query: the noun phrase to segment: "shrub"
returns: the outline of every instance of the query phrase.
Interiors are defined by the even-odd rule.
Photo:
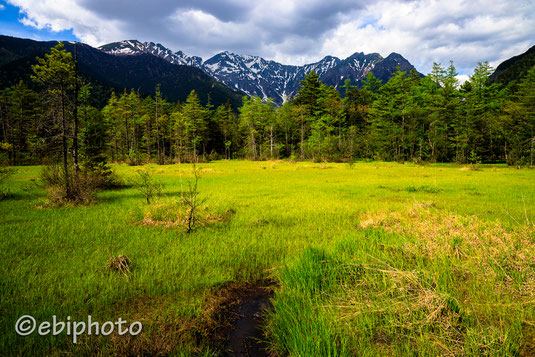
[[[143,196],[148,204],[151,204],[151,201],[154,201],[154,199],[162,194],[162,185],[154,179],[153,174],[149,168],[146,167],[137,171],[136,177],[132,180],[132,184]]]
[[[196,223],[197,217],[197,211],[198,207],[204,203],[207,199],[200,199],[199,197],[198,182],[201,177],[201,172],[194,162],[192,168],[193,179],[188,182],[188,189],[181,192],[181,200],[183,205],[187,208],[186,227],[186,231],[187,233],[191,232]]]
[[[64,170],[58,165],[53,164],[44,167],[40,174],[40,178],[42,182],[47,189],[49,203],[55,206],[60,206],[71,203],[74,204],[86,204],[94,201],[94,197],[99,187],[100,180],[99,176],[86,172],[75,172],[75,170],[71,165],[68,169],[68,180],[66,179]]]
[[[481,159],[473,149],[470,154],[469,160],[470,164],[470,170],[474,171],[478,171],[479,170],[479,166],[481,163]]]

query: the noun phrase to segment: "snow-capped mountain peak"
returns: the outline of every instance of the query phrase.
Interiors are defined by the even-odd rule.
[[[189,56],[180,51],[173,53],[172,51],[161,44],[152,42],[145,42],[143,43],[136,40],[126,40],[128,41],[115,42],[100,47],[98,48],[105,52],[116,55],[135,55],[145,53],[151,54],[164,59],[173,64],[184,65],[201,68],[202,64],[202,58],[195,56]]]
[[[114,55],[135,55],[143,53],[151,54],[162,58],[173,64],[192,66],[199,68],[215,79],[223,83],[232,89],[237,89],[251,96],[255,95],[265,98],[273,98],[275,103],[281,104],[288,98],[295,96],[304,77],[313,70],[319,75],[321,81],[338,89],[342,88],[344,82],[347,78],[354,84],[358,84],[370,71],[385,83],[399,67],[406,72],[414,68],[407,60],[397,53],[393,53],[384,59],[377,53],[365,54],[361,52],[357,52],[343,60],[333,56],[326,56],[319,61],[301,66],[285,65],[253,55],[240,55],[227,51],[221,52],[203,62],[202,58],[195,56],[189,56],[180,51],[174,52],[158,43],[129,40],[104,45],[99,49]]]

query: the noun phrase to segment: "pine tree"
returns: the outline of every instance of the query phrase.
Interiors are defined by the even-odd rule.
[[[13,166],[24,162],[24,155],[35,150],[34,146],[39,142],[36,139],[38,129],[39,107],[40,107],[38,95],[28,88],[21,80],[19,83],[11,87],[8,93],[9,112],[7,117],[11,119],[7,124],[5,128],[6,132],[6,140],[10,145],[10,160]]]
[[[318,109],[318,99],[320,95],[322,83],[319,81],[319,77],[313,69],[300,83],[301,87],[298,92],[294,100],[295,103],[303,106],[306,111],[305,115],[309,117],[314,117]]]
[[[46,54],[44,58],[37,58],[38,64],[31,67],[34,73],[32,79],[46,86],[50,101],[51,114],[57,121],[61,127],[61,139],[64,182],[65,193],[67,198],[72,198],[72,193],[69,170],[68,155],[69,146],[68,139],[68,133],[71,122],[71,117],[69,110],[73,100],[71,92],[75,81],[75,65],[71,55],[63,49],[63,43],[60,43],[52,48],[50,54]],[[78,176],[76,170],[74,175]]]
[[[198,160],[198,151],[200,147],[202,147],[206,140],[208,116],[208,112],[201,104],[195,90],[192,90],[188,96],[186,102],[183,106],[182,111],[184,117],[186,138],[188,147],[192,150],[193,159],[196,163]]]

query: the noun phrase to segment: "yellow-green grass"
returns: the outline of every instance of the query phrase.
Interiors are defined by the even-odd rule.
[[[444,252],[433,260],[417,249],[410,258],[403,253],[407,243],[421,247],[421,237],[406,232],[386,231],[380,227],[359,227],[365,212],[407,212],[416,202],[423,203],[437,214],[476,215],[483,225],[497,222],[507,230],[525,229],[535,218],[535,171],[510,169],[504,166],[483,166],[477,171],[454,165],[419,166],[388,163],[356,163],[352,169],[346,164],[230,161],[219,161],[202,165],[203,176],[198,186],[209,207],[236,211],[229,219],[186,233],[176,227],[148,226],[139,223],[140,213],[151,209],[134,188],[100,192],[96,203],[89,206],[47,208],[44,204],[46,193],[31,180],[39,177],[40,167],[19,167],[7,183],[13,196],[0,202],[0,354],[50,354],[66,352],[85,353],[141,353],[210,354],[214,351],[202,324],[208,319],[207,300],[219,288],[229,282],[251,282],[271,276],[279,285],[267,330],[273,350],[281,354],[300,355],[327,354],[481,354],[496,350],[496,354],[521,353],[524,344],[533,334],[527,326],[535,321],[533,305],[501,291],[492,291],[496,283],[478,279],[458,280],[454,268],[477,274],[478,264]],[[455,311],[459,310],[463,320],[455,325],[466,347],[454,351],[447,342],[450,335],[432,326],[418,329],[391,326],[398,316],[392,309],[381,313],[366,311],[358,287],[366,283],[370,310],[388,309],[395,297],[393,285],[410,285],[410,279],[422,281]],[[115,336],[98,338],[82,336],[75,346],[69,336],[17,336],[14,327],[17,318],[28,313],[40,321],[50,321],[53,314],[62,320],[85,321],[90,314],[95,321],[140,320],[145,329],[136,339],[123,340]],[[159,201],[172,202],[191,177],[190,166],[184,165],[152,166],[155,177],[163,183],[166,195]],[[128,277],[106,270],[107,259],[120,254],[127,255],[134,264]],[[113,165],[117,174],[127,179],[134,177],[137,167]],[[430,311],[424,309],[408,317],[416,320]],[[406,276],[412,272],[416,275],[395,282],[391,276]],[[513,283],[522,285],[529,276],[519,276]],[[358,306],[349,312],[341,306]]]

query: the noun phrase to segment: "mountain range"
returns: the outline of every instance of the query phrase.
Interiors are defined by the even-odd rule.
[[[535,46],[532,47],[522,54],[513,57],[505,61],[498,65],[494,73],[489,78],[490,82],[503,84],[513,89],[517,85],[520,80],[526,76],[527,71],[535,65]]]
[[[345,59],[328,56],[317,62],[300,66],[286,65],[257,56],[235,54],[227,51],[218,54],[204,61],[199,57],[186,55],[182,51],[174,52],[160,44],[156,44],[152,42],[140,42],[135,39],[112,43],[99,47],[104,52],[118,56],[132,56],[150,54],[161,58],[173,64],[197,67],[213,78],[233,89],[241,91],[250,96],[254,95],[264,98],[273,98],[274,102],[280,105],[288,98],[295,96],[300,87],[300,83],[312,69],[318,74],[322,82],[341,90],[346,79],[350,80],[353,85],[361,86],[361,80],[370,72],[384,83],[396,72],[398,67],[403,71],[409,71],[415,67],[402,56],[396,53],[392,53],[384,59],[379,53],[366,54],[358,52]]]
[[[192,66],[175,65],[164,59],[147,53],[134,56],[116,56],[82,43],[76,43],[79,73],[93,85],[92,97],[93,105],[100,108],[106,104],[112,90],[120,94],[124,89],[128,90],[133,89],[137,91],[143,96],[150,95],[154,96],[156,84],[160,84],[162,96],[171,101],[185,101],[191,90],[195,90],[203,104],[210,103],[215,106],[230,102],[234,108],[238,108],[241,104],[243,93],[230,89],[225,85],[215,80],[200,69]],[[58,42],[52,41],[43,42],[0,35],[0,88],[10,86],[21,80],[27,82],[30,86],[34,85],[30,79],[32,65],[36,63],[36,57],[44,57]],[[64,42],[64,49],[74,55],[75,43],[71,42]]]
[[[347,78],[355,85],[360,85],[362,79],[370,72],[385,83],[396,71],[398,67],[405,72],[415,68],[399,54],[393,53],[384,58],[377,53],[367,54],[360,52],[342,60],[336,57],[326,56],[320,61],[302,66],[286,65],[256,56],[234,54],[227,51],[219,53],[205,61],[200,57],[190,56],[180,51],[174,52],[160,44],[131,40],[107,44],[97,49],[82,43],[76,43],[80,73],[94,85],[94,106],[103,107],[112,89],[117,92],[133,89],[139,91],[143,95],[154,95],[155,85],[160,83],[162,95],[171,101],[184,101],[193,88],[205,105],[208,101],[215,106],[229,102],[236,108],[240,106],[241,98],[245,95],[272,98],[276,104],[280,105],[287,99],[295,96],[305,75],[314,70],[319,76],[321,81],[342,91],[342,86]],[[43,42],[0,35],[0,86],[9,86],[21,80],[30,82],[31,65],[36,63],[36,57],[43,57],[58,41]],[[65,49],[74,54],[75,42],[64,42]]]
[[[384,58],[378,53],[366,54],[358,52],[345,59],[328,56],[317,62],[301,66],[286,65],[256,56],[234,54],[227,51],[218,54],[204,61],[199,57],[187,55],[180,51],[174,52],[160,44],[132,40],[110,43],[97,49],[82,43],[76,43],[80,74],[93,84],[92,104],[98,107],[105,105],[112,90],[118,92],[133,89],[144,95],[154,95],[155,86],[160,83],[162,95],[171,101],[185,101],[190,91],[195,89],[204,105],[209,102],[215,106],[230,102],[235,110],[240,106],[242,97],[246,94],[272,98],[279,105],[296,94],[300,87],[300,82],[310,70],[315,70],[323,83],[333,86],[342,92],[344,80],[349,79],[353,85],[361,85],[361,80],[370,72],[385,83],[397,70],[410,71],[414,67],[399,54],[393,53]],[[21,80],[33,85],[30,79],[31,65],[36,63],[36,57],[43,57],[58,41],[43,42],[0,35],[0,88],[11,86]],[[501,63],[490,78],[494,82],[510,86],[525,76],[526,71],[535,64],[535,45],[525,53]],[[74,54],[75,42],[64,42],[65,49]]]

